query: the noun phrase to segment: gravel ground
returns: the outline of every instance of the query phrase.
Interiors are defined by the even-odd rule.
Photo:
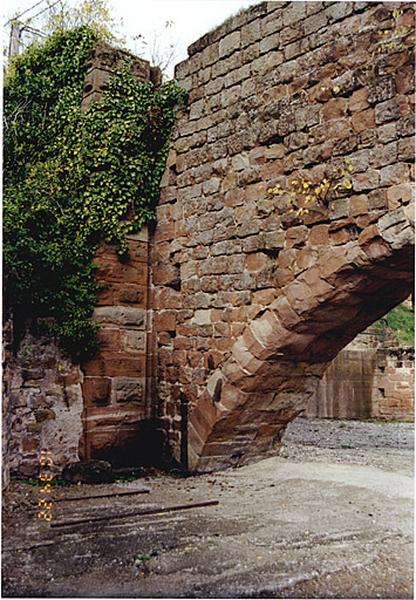
[[[3,498],[3,597],[283,598],[411,598],[413,594],[413,449],[413,425],[399,423],[387,424],[323,421],[298,419],[289,429],[281,455],[236,469],[184,479],[157,472],[135,481],[97,486],[85,485],[56,488],[54,498],[111,492],[148,486],[151,491],[145,495],[54,503],[54,519],[72,519],[166,506],[215,499],[219,505],[179,512],[119,518],[107,518],[102,522],[51,528],[36,518],[38,488],[14,481]]]
[[[294,462],[315,461],[326,461],[335,463],[368,465],[409,475],[413,475],[414,463],[414,424],[406,422],[367,422],[344,420],[298,418],[289,425],[286,431],[280,456]]]

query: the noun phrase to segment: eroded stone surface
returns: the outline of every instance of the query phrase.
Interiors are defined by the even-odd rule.
[[[178,397],[185,397],[189,405],[188,450],[190,466],[201,470],[240,464],[277,452],[285,424],[306,407],[328,362],[361,331],[408,295],[413,286],[412,176],[413,90],[411,50],[378,52],[379,32],[387,27],[414,26],[409,6],[395,23],[389,4],[315,3],[299,3],[295,6],[268,2],[231,19],[190,47],[190,57],[176,68],[178,83],[190,91],[189,107],[179,119],[163,181],[153,245],[166,276],[153,279],[157,366],[157,391],[161,410],[170,420],[170,440],[178,456],[185,429]],[[329,166],[345,165],[347,158],[352,164],[351,187],[328,205],[314,206],[300,218],[289,212],[284,198],[266,192],[277,183],[285,190],[300,176],[319,184]],[[174,270],[181,278],[171,286],[168,274]]]
[[[40,450],[49,450],[53,463],[53,471],[56,475],[68,462],[73,462],[79,460],[79,450],[82,443],[83,429],[82,423],[83,401],[81,386],[83,378],[82,371],[61,353],[52,339],[45,337],[39,339],[28,333],[22,341],[15,357],[11,356],[9,365],[10,377],[5,395],[10,405],[10,435],[7,459],[11,473],[26,476],[37,476],[40,468],[39,462]]]

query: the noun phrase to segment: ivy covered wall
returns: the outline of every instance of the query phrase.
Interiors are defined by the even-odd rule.
[[[185,93],[172,82],[162,86],[157,72],[146,62],[104,44],[92,29],[84,27],[53,35],[42,45],[31,47],[10,66],[5,83],[5,143],[4,228],[7,313],[13,317],[13,352],[9,357],[10,377],[6,383],[7,408],[11,430],[12,469],[27,475],[36,472],[39,449],[53,449],[55,466],[62,467],[69,460],[90,457],[91,444],[101,454],[123,444],[123,435],[131,441],[148,417],[144,404],[144,354],[146,343],[147,230],[145,225],[153,220],[160,179],[165,167],[168,140],[178,106],[185,100]],[[58,371],[59,361],[42,361],[51,355],[76,369],[77,402],[72,402]],[[59,440],[72,430],[71,452]],[[22,351],[30,343],[30,364],[21,361]],[[120,456],[119,461],[130,461],[132,457]]]
[[[23,327],[28,319],[47,318],[47,328],[56,335],[62,348],[77,362],[89,358],[97,352],[96,327],[91,321],[98,286],[95,280],[93,260],[100,241],[104,240],[116,246],[121,261],[127,258],[126,234],[135,232],[152,219],[167,152],[167,142],[175,116],[175,106],[184,99],[184,93],[172,83],[157,88],[150,82],[139,81],[132,70],[128,54],[124,53],[115,73],[108,81],[100,102],[91,102],[86,110],[81,110],[84,82],[88,66],[87,61],[99,41],[93,29],[83,26],[71,31],[53,34],[44,44],[32,46],[10,66],[5,83],[4,110],[4,227],[6,290],[18,327]]]

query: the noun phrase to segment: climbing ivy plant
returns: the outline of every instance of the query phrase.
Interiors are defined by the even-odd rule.
[[[44,322],[57,337],[63,349],[76,361],[86,360],[97,351],[96,326],[91,320],[98,288],[94,275],[93,259],[100,241],[104,240],[116,246],[121,261],[128,258],[125,234],[134,232],[153,219],[168,148],[167,143],[175,118],[175,107],[185,101],[185,93],[171,81],[157,90],[151,83],[138,82],[131,73],[128,61],[113,75],[100,101],[91,103],[85,113],[80,110],[87,57],[99,39],[92,28],[82,26],[73,30],[53,34],[43,45],[32,46],[10,66],[5,82],[4,103],[4,261],[7,294],[18,326],[29,319]]]

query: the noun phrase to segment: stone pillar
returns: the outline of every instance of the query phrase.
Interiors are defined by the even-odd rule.
[[[137,234],[128,236],[130,258],[125,264],[119,261],[114,247],[106,244],[101,245],[95,260],[98,266],[97,279],[106,287],[98,294],[94,320],[101,326],[98,334],[101,350],[93,359],[83,365],[84,377],[83,389],[84,403],[84,441],[82,454],[87,458],[106,458],[119,463],[134,464],[137,457],[133,456],[142,425],[149,413],[146,403],[147,374],[146,370],[147,336],[147,322],[148,238],[147,227]]]
[[[98,458],[110,460],[114,466],[127,466],[146,463],[155,450],[152,446],[157,435],[150,408],[147,404],[148,392],[148,290],[148,231],[146,226],[137,234],[128,236],[129,258],[127,262],[119,262],[114,246],[102,243],[97,253],[95,261],[98,267],[97,279],[105,288],[99,293],[93,319],[100,325],[98,337],[102,349],[95,357],[82,367],[85,375],[83,385],[84,409],[83,416],[84,432],[80,455],[85,459]],[[132,71],[139,81],[151,81],[157,85],[161,82],[160,69],[151,67],[148,62],[105,45],[99,45],[91,55],[84,84],[84,94],[81,106],[85,111],[89,104],[100,99],[110,77],[126,56],[132,60]]]

